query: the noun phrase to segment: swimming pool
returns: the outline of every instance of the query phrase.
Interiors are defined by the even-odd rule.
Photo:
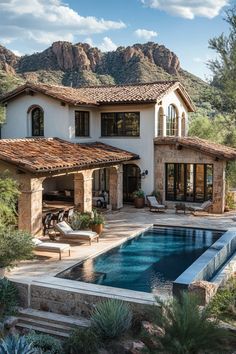
[[[153,227],[141,234],[125,242],[121,245],[106,252],[94,258],[88,259],[57,275],[57,277],[90,283],[145,292],[153,292],[161,287],[169,286],[176,279],[202,254],[216,241],[223,235],[224,231],[199,229],[195,228],[169,227]]]

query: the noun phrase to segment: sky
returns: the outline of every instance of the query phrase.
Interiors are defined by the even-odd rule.
[[[206,63],[215,57],[215,53],[208,48],[208,40],[223,33],[228,34],[228,25],[224,19],[227,8],[236,4],[236,0],[64,0],[0,0],[0,43],[18,55],[30,54],[47,49],[54,41],[63,40],[74,43],[85,42],[97,47],[103,51],[115,50],[118,46],[124,46],[151,41],[164,45],[179,57],[182,68],[206,80],[210,78],[210,72]]]

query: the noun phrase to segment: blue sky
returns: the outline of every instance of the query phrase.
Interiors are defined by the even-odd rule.
[[[113,50],[118,46],[124,46],[151,41],[163,44],[178,55],[183,68],[203,78],[209,77],[210,73],[206,65],[207,61],[215,56],[214,52],[208,49],[208,39],[228,31],[228,25],[223,19],[225,9],[231,5],[235,4],[235,0],[96,0],[37,0],[0,0],[0,43],[18,54],[28,54],[45,49],[55,40],[67,40],[74,43],[86,41],[92,45],[97,46],[104,51]]]

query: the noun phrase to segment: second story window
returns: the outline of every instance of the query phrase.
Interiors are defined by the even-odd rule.
[[[36,137],[39,136],[44,136],[44,115],[43,110],[39,107],[37,107],[33,109],[31,113],[32,131],[32,136]]]
[[[109,112],[107,113],[101,113],[101,136],[106,137],[118,136],[121,137],[136,137],[140,136],[140,112]]]
[[[89,137],[89,112],[87,111],[75,111],[75,136],[80,137]]]
[[[178,127],[178,116],[177,111],[174,105],[170,104],[168,108],[168,114],[166,118],[166,135],[169,136],[175,136],[177,135]]]

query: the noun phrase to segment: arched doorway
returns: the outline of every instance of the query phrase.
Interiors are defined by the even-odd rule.
[[[123,167],[123,201],[127,203],[133,201],[133,192],[141,188],[141,173],[140,169],[137,165],[133,164],[124,164]]]

